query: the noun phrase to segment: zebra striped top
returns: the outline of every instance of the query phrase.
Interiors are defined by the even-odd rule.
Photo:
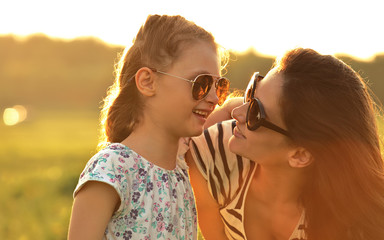
[[[254,161],[244,158],[229,151],[228,146],[229,139],[232,135],[233,128],[236,126],[235,121],[229,120],[215,125],[205,130],[203,134],[198,137],[194,137],[190,143],[190,147],[192,155],[201,174],[207,180],[208,188],[211,194],[218,203],[220,207],[220,212],[225,228],[225,233],[229,239],[238,240],[247,239],[245,234],[244,223],[244,207],[246,195],[257,166]],[[306,240],[304,230],[305,226],[304,221],[304,211],[296,227],[289,240]]]

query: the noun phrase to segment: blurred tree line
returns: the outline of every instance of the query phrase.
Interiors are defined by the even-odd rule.
[[[18,104],[20,104],[34,108],[84,108],[97,110],[106,92],[107,87],[112,84],[114,67],[119,55],[123,51],[123,46],[112,46],[93,38],[79,38],[71,41],[50,38],[44,35],[32,35],[25,39],[18,39],[11,35],[0,36],[0,109]],[[231,52],[226,76],[231,80],[231,88],[244,89],[250,77],[254,71],[258,71],[262,74],[266,74],[275,60],[271,57],[262,56],[252,49],[246,52],[238,53]],[[384,54],[379,54],[371,61],[364,61],[341,55],[337,56],[353,67],[366,81],[380,101],[384,103],[384,83],[382,79],[384,72]]]

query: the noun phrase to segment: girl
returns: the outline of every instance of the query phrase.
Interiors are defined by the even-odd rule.
[[[347,65],[333,56],[319,54],[313,50],[298,48],[286,53],[265,78],[255,73],[249,84],[244,97],[244,104],[234,109],[231,114],[236,121],[225,121],[207,129],[203,135],[192,140],[191,149],[194,160],[189,160],[191,179],[196,195],[201,230],[206,239],[318,240],[369,240],[384,239],[384,168],[381,154],[373,102],[361,77]]]
[[[132,46],[126,50],[119,63],[115,83],[109,91],[102,112],[102,144],[104,148],[91,158],[81,175],[74,193],[74,201],[68,239],[196,239],[197,228],[195,203],[183,156],[177,156],[179,138],[201,135],[207,117],[217,104],[223,102],[229,87],[229,81],[220,76],[220,60],[218,54],[218,47],[211,34],[180,16],[164,16],[154,15],[149,17],[139,31]]]

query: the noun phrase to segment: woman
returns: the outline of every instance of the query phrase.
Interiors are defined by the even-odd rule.
[[[243,104],[232,111],[232,116],[237,121],[225,121],[209,128],[200,136],[193,139],[190,144],[192,155],[188,154],[191,179],[197,201],[199,224],[205,239],[230,239],[295,240],[299,239],[316,240],[331,240],[384,239],[384,173],[374,109],[374,104],[361,77],[347,65],[333,56],[322,55],[310,49],[297,48],[286,53],[275,65],[265,78],[255,74],[246,91]]]

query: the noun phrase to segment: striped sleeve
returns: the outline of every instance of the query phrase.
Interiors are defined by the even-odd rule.
[[[221,207],[227,204],[238,189],[239,184],[242,182],[242,177],[243,165],[242,158],[230,152],[228,148],[228,143],[229,139],[232,135],[233,128],[235,127],[235,121],[229,120],[216,124],[205,130],[203,134],[198,137],[194,137],[190,143],[190,147],[192,155],[199,170],[202,175],[207,181],[209,190],[211,194]]]

